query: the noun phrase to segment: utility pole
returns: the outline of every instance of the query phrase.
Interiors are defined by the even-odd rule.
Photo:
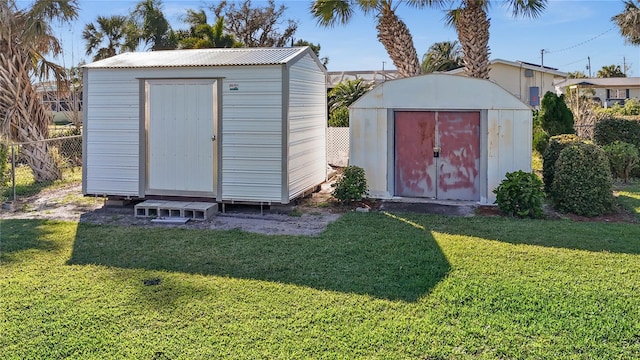
[[[544,54],[545,50],[543,49],[540,50],[541,56],[541,67],[544,67]]]
[[[627,57],[623,56],[623,69],[622,69],[625,76],[625,78],[627,74],[626,73],[626,58]]]
[[[589,78],[591,78],[591,67],[590,58],[588,55],[588,63],[587,67],[589,72]]]

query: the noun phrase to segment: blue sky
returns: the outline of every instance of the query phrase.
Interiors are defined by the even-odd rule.
[[[588,75],[587,64],[590,57],[592,76],[603,66],[613,64],[623,66],[624,61],[629,67],[628,76],[640,76],[640,47],[626,44],[610,18],[623,10],[622,0],[550,0],[547,8],[540,18],[534,19],[513,18],[508,10],[498,1],[494,1],[489,13],[491,19],[490,40],[491,57],[514,61],[518,60],[541,64],[541,50],[544,49],[544,65],[557,68],[562,71],[583,71]],[[329,57],[328,71],[355,70],[372,70],[393,68],[392,63],[383,47],[376,38],[375,18],[358,13],[349,25],[327,28],[319,27],[308,11],[310,0],[275,1],[287,7],[285,17],[300,22],[295,38],[321,44],[321,56]],[[138,1],[112,0],[80,0],[80,16],[74,24],[54,27],[65,48],[64,62],[66,66],[78,63],[82,58],[90,62],[91,57],[85,54],[85,44],[81,37],[82,30],[87,23],[95,21],[98,15],[106,16],[129,13]],[[454,30],[445,26],[443,19],[445,12],[441,9],[427,9],[417,10],[400,3],[396,13],[408,26],[412,34],[417,52],[421,57],[434,42],[456,40],[457,36]],[[197,9],[215,1],[194,1],[164,0],[164,11],[175,29],[187,27],[179,20],[187,8]],[[253,0],[254,6],[264,6],[267,1]],[[18,1],[19,6],[27,6],[30,2]]]

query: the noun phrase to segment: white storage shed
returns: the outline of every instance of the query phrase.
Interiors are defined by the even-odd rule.
[[[365,168],[370,196],[382,199],[404,198],[472,201],[488,205],[496,200],[493,191],[505,177],[505,173],[520,170],[531,172],[532,112],[528,106],[498,85],[487,80],[440,74],[433,74],[388,81],[379,85],[350,106],[350,164]]]
[[[255,48],[184,50],[125,53],[84,66],[83,194],[90,195],[129,198],[167,197],[171,196],[207,198],[220,202],[271,203],[286,203],[314,188],[326,179],[326,70],[309,47]]]

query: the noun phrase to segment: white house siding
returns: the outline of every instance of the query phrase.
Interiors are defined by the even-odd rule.
[[[530,113],[520,110],[488,110],[487,143],[488,148],[487,153],[487,185],[488,189],[487,194],[487,202],[492,204],[495,200],[495,195],[493,191],[505,177],[505,173],[520,170],[527,172],[531,172],[531,155],[532,141],[531,136],[522,136],[522,134],[531,134],[532,121]]]
[[[283,103],[282,66],[251,66],[253,67],[231,68],[220,71],[226,76],[223,82],[222,134],[220,139],[222,143],[221,186],[221,201],[280,202],[282,191],[282,109]]]
[[[325,74],[310,55],[306,55],[291,66],[289,70],[288,147],[288,194],[283,194],[283,202],[287,202],[320,183],[326,179],[326,120],[327,116]]]

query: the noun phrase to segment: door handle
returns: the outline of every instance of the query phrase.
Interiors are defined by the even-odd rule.
[[[433,147],[434,158],[438,158],[439,156],[439,152],[440,154],[441,148],[439,147]]]
[[[216,140],[216,135],[212,135],[211,140],[214,141]]]

